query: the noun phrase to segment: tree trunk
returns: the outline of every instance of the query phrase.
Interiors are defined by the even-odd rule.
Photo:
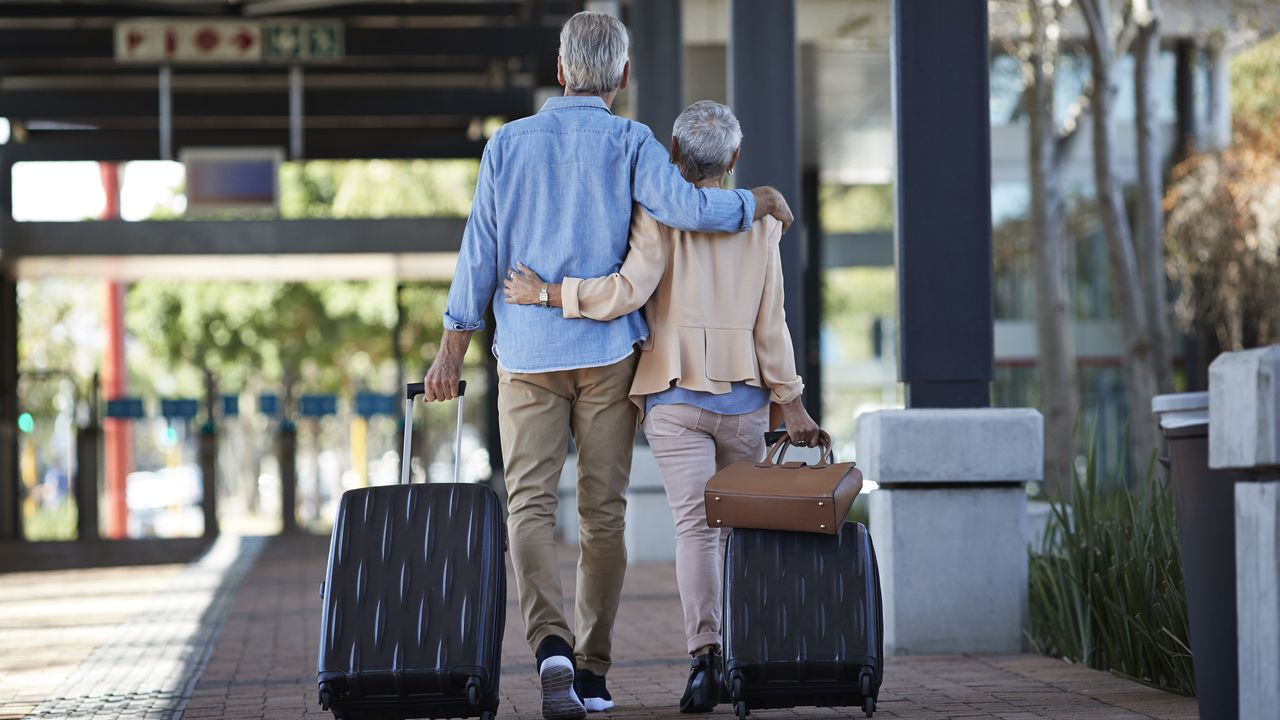
[[[1040,380],[1040,404],[1045,420],[1045,453],[1044,486],[1047,495],[1064,498],[1071,481],[1075,452],[1074,434],[1079,401],[1068,277],[1068,254],[1066,245],[1064,201],[1059,180],[1053,98],[1057,49],[1051,43],[1049,28],[1057,23],[1054,0],[1028,0],[1032,26],[1032,49],[1029,59],[1029,143],[1032,241],[1035,283]]]
[[[1108,26],[1111,16],[1107,0],[1081,0],[1080,5],[1088,28],[1094,95],[1092,108],[1094,170],[1098,208],[1107,245],[1111,276],[1113,314],[1119,321],[1126,345],[1125,352],[1126,381],[1129,416],[1129,460],[1136,479],[1144,474],[1152,452],[1159,446],[1158,430],[1151,417],[1150,402],[1156,391],[1157,382],[1151,358],[1151,340],[1143,286],[1123,198],[1116,176],[1111,117],[1115,90],[1112,80],[1114,49]]]
[[[1134,15],[1139,28],[1134,49],[1138,170],[1137,231],[1135,239],[1136,252],[1148,314],[1152,361],[1158,392],[1171,392],[1173,387],[1167,281],[1163,240],[1164,221],[1162,204],[1164,196],[1160,132],[1156,99],[1156,77],[1160,44],[1158,0],[1133,0]]]

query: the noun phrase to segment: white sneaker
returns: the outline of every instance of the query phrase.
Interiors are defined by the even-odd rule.
[[[586,698],[583,702],[587,712],[592,713],[607,711],[615,707],[615,704],[612,700],[603,698]]]
[[[542,694],[542,715],[545,720],[581,720],[586,717],[587,711],[574,689],[574,672],[572,662],[564,656],[555,655],[544,660],[539,669],[540,682]]]

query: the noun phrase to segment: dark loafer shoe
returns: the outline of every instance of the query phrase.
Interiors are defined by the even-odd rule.
[[[715,653],[697,656],[692,660],[690,673],[685,692],[680,701],[679,707],[680,713],[704,713],[712,711],[719,703],[723,681],[723,667],[721,655]]]

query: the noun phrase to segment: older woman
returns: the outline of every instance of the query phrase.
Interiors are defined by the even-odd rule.
[[[661,471],[676,527],[677,576],[692,667],[680,708],[681,712],[707,712],[718,703],[724,673],[720,656],[721,578],[724,531],[707,527],[703,491],[709,476],[733,462],[762,458],[764,432],[770,428],[770,403],[781,406],[792,440],[802,445],[817,444],[819,429],[799,402],[803,385],[794,365],[793,350],[784,316],[782,271],[779,249],[782,225],[771,217],[756,222],[746,231],[733,234],[695,233],[666,228],[637,206],[633,212],[629,253],[618,273],[594,279],[563,278],[562,283],[547,284],[523,263],[509,274],[505,290],[507,302],[562,307],[564,317],[610,320],[644,306],[651,334],[643,347],[630,395],[645,415],[643,427]],[[687,108],[674,123],[671,157],[687,180],[699,187],[718,188],[739,158],[741,133],[737,119],[725,105],[702,100]]]

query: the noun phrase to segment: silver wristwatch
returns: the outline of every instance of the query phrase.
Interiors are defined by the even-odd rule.
[[[543,285],[539,293],[539,301],[543,308],[548,307],[549,300],[548,287],[547,285]]]

